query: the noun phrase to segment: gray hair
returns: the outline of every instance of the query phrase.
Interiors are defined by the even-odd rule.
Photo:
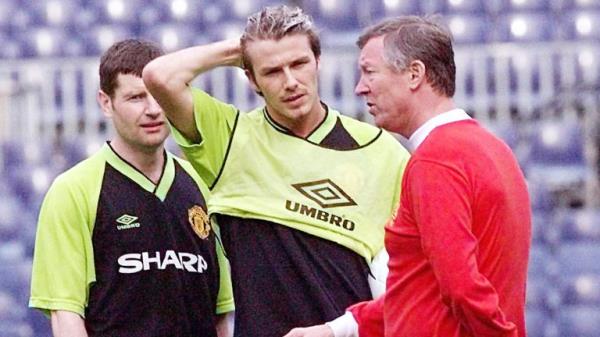
[[[452,36],[449,30],[437,22],[437,17],[402,16],[397,18],[387,19],[364,30],[356,43],[361,50],[371,39],[384,35],[384,60],[393,68],[398,71],[405,70],[412,61],[419,60],[425,64],[426,72],[426,78],[435,90],[448,97],[452,97],[455,92],[455,79],[456,69],[454,61],[454,54],[452,44]]]
[[[283,5],[265,7],[260,11],[248,17],[246,27],[241,39],[242,60],[244,68],[252,71],[252,66],[251,61],[247,53],[247,46],[249,42],[257,40],[278,40],[286,36],[294,34],[304,34],[308,37],[311,49],[316,58],[320,57],[321,51],[320,41],[312,20],[310,16],[306,14],[299,7],[290,7]]]

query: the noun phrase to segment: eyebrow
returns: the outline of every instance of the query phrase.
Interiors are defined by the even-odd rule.
[[[274,71],[280,70],[284,66],[280,65],[276,65],[278,66],[267,66],[259,70],[261,74],[265,74]],[[310,61],[310,57],[307,55],[303,55],[293,59],[288,63],[286,64],[291,64],[291,65],[295,64],[299,62],[303,62]]]

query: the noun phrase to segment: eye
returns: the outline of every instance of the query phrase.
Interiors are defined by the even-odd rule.
[[[297,61],[293,63],[292,62],[292,67],[297,68],[302,66],[308,63],[308,61],[306,60],[301,60]]]
[[[130,96],[129,100],[138,100],[143,99],[145,95],[143,94],[138,94]]]

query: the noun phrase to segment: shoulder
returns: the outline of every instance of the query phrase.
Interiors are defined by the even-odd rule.
[[[169,154],[178,165],[182,168],[184,172],[192,178],[204,196],[209,194],[208,186],[202,179],[195,169],[193,167],[190,162],[173,154],[169,152]]]

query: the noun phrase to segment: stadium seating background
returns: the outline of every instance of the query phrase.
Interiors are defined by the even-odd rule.
[[[516,154],[528,179],[533,209],[533,246],[530,263],[527,303],[527,323],[530,337],[590,337],[600,335],[600,202],[598,195],[600,78],[600,0],[299,0],[286,3],[301,6],[314,17],[321,32],[324,51],[321,66],[321,90],[325,101],[345,113],[370,121],[363,102],[352,93],[357,77],[355,41],[361,28],[383,17],[404,14],[439,14],[455,36],[457,71],[457,103],[506,141]],[[54,177],[95,150],[110,134],[95,102],[97,59],[100,53],[116,40],[131,36],[138,36],[159,42],[168,50],[239,35],[248,14],[265,5],[279,3],[271,0],[238,1],[234,0],[50,0],[42,1],[0,0],[0,259],[0,336],[50,336],[48,322],[41,314],[26,308],[37,214],[43,195]],[[243,74],[234,70],[221,69],[199,79],[196,83],[217,96],[247,109],[260,104],[260,99],[247,88]]]

